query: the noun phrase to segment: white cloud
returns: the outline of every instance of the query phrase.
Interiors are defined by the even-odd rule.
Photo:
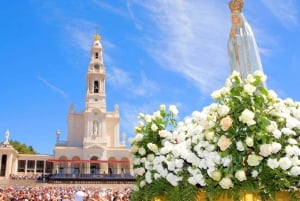
[[[127,9],[130,16],[133,21],[135,26],[138,30],[142,30],[143,28],[141,25],[140,21],[136,18],[133,12],[131,6],[132,8],[132,5],[130,1],[128,0],[127,1]]]
[[[144,24],[149,32],[147,33],[145,45],[150,55],[163,67],[167,69],[181,74],[196,85],[202,92],[207,94],[223,84],[227,75],[229,74],[229,70],[227,56],[227,42],[230,25],[229,20],[229,10],[226,4],[222,5],[217,0],[202,2],[204,1],[186,1],[182,0],[170,1],[147,1],[142,3],[134,2],[146,10],[151,21],[150,23]],[[154,32],[150,32],[152,26],[155,26]]]
[[[108,71],[107,72],[107,80],[110,84],[112,86],[115,88],[127,90],[136,95],[143,96],[148,96],[153,94],[159,89],[158,84],[150,80],[143,74],[140,75],[140,80],[136,79],[132,79],[130,74],[127,72],[119,68],[115,67],[109,67]]]
[[[60,94],[62,97],[67,98],[68,96],[66,92],[65,92],[61,89],[52,84],[45,79],[39,76],[36,78],[39,80],[49,88],[56,93]]]
[[[131,79],[128,73],[119,68],[115,67],[110,67],[108,72],[107,73],[107,80],[113,87],[118,88],[124,88],[125,85],[125,89],[130,83],[131,85]]]
[[[101,8],[113,13],[114,13],[123,17],[124,17],[128,18],[129,16],[127,12],[122,9],[119,8],[115,6],[111,6],[114,4],[108,4],[106,3],[102,0],[93,0],[94,4]]]
[[[91,41],[91,36],[93,36],[95,34],[97,25],[94,23],[90,21],[79,19],[72,19],[69,23],[65,22],[66,23],[64,26],[66,32],[69,37],[69,41],[73,47],[75,45],[78,50],[78,47],[82,50],[86,52],[89,52],[92,44]],[[91,32],[94,31],[93,33]]]
[[[159,88],[158,84],[150,80],[143,74],[141,76],[141,80],[139,85],[132,85],[131,88],[134,93],[141,96],[152,95],[156,92],[157,92]]]
[[[264,4],[280,22],[282,25],[288,28],[294,27],[298,25],[298,19],[296,7],[296,0],[262,0],[262,1]]]

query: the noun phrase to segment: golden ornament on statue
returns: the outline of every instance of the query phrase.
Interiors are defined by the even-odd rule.
[[[229,7],[232,13],[233,12],[241,12],[243,8],[244,2],[244,0],[231,0],[229,3]]]

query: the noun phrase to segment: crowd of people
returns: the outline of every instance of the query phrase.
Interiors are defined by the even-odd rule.
[[[62,187],[58,186],[11,186],[7,187],[0,187],[0,201],[18,201],[22,200],[23,201],[130,201],[131,188],[128,187],[123,189],[114,190],[110,188],[106,189],[102,189],[98,187],[86,187],[66,186]]]

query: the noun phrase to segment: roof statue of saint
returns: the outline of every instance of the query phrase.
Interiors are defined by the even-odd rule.
[[[229,7],[231,11],[231,19],[232,23],[229,40],[228,41],[228,45],[229,63],[231,72],[235,71],[239,72],[243,81],[247,76],[249,74],[251,74],[258,70],[262,71],[262,65],[260,57],[259,52],[253,32],[251,28],[246,19],[242,13],[243,6],[244,4],[244,0],[231,0],[229,3]]]

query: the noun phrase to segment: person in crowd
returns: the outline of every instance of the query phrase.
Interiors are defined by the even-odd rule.
[[[13,186],[1,187],[0,185],[0,201],[17,201],[21,200],[34,201],[129,201],[130,196],[131,192],[131,188],[127,188],[115,190],[111,189],[103,189],[89,186],[85,187],[67,186],[63,187],[59,186]]]

